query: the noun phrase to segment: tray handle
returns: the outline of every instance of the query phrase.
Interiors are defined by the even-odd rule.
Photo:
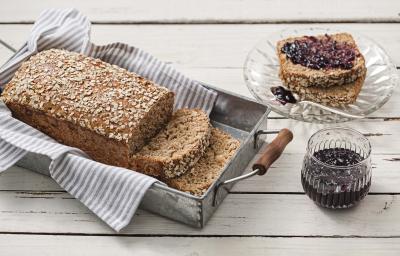
[[[293,137],[293,133],[288,129],[284,128],[285,129],[280,130],[278,134],[274,139],[273,141],[268,144],[264,151],[263,151],[261,156],[252,167],[253,171],[259,170],[258,171],[257,175],[264,175],[272,164],[279,158],[287,145],[292,141]]]
[[[288,129],[284,128],[279,131],[265,131],[261,130],[256,133],[254,138],[255,140],[255,144],[256,146],[257,139],[260,134],[272,134],[279,133],[266,147],[262,153],[261,157],[258,159],[252,167],[253,171],[243,175],[224,181],[218,184],[215,188],[214,198],[213,202],[213,206],[216,206],[218,202],[217,201],[218,190],[222,187],[228,184],[237,182],[238,181],[246,179],[255,175],[264,175],[272,164],[280,157],[284,150],[287,145],[292,141],[293,137],[293,133]]]

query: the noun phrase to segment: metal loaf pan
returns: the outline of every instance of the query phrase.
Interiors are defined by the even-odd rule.
[[[256,154],[259,147],[255,147],[255,134],[266,127],[267,116],[270,111],[268,107],[255,102],[241,96],[230,93],[208,85],[205,86],[218,92],[218,97],[216,103],[210,116],[213,125],[227,132],[236,138],[240,140],[241,144],[239,149],[226,166],[220,176],[202,197],[197,197],[160,184],[156,184],[151,187],[145,195],[140,207],[146,210],[189,225],[195,227],[203,228],[228,193],[232,186],[232,183],[220,189],[218,185],[223,181],[240,176],[245,170],[249,163]],[[16,164],[17,165],[49,176],[49,169],[50,159],[42,155],[28,154]]]

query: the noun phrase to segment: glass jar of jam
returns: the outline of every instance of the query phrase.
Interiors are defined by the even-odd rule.
[[[340,208],[347,208],[353,206],[367,195],[371,184],[371,157],[370,159],[371,148],[370,143],[366,137],[360,133],[352,129],[346,128],[328,128],[319,131],[310,137],[307,147],[307,152],[304,159],[301,174],[301,181],[305,192],[314,202],[323,207],[335,209]]]

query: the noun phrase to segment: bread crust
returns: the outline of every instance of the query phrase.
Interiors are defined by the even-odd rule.
[[[351,45],[359,53],[354,62],[354,66],[350,70],[336,68],[334,69],[323,69],[317,70],[306,67],[299,64],[295,64],[285,56],[287,55],[281,51],[284,44],[288,42],[292,42],[297,39],[301,39],[303,37],[293,37],[277,42],[277,53],[280,64],[280,68],[279,75],[282,81],[286,84],[290,84],[305,87],[328,87],[341,85],[350,83],[365,75],[366,71],[365,60],[363,56],[360,52],[352,36],[347,33],[340,33],[331,35],[333,39],[339,42],[345,42]],[[324,37],[324,35],[316,36],[318,38]]]

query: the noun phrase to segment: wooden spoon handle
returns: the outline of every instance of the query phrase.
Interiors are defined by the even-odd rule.
[[[288,143],[292,141],[293,137],[293,133],[290,130],[286,129],[282,129],[274,139],[272,142],[270,142],[262,153],[261,157],[259,158],[253,166],[253,170],[259,169],[258,175],[264,175],[267,171],[270,166],[274,163],[274,161],[278,159],[284,150]]]

